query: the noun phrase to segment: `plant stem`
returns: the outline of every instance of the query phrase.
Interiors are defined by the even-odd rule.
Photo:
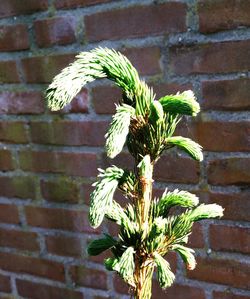
[[[151,298],[152,288],[152,278],[154,270],[154,267],[152,263],[150,264],[149,264],[146,262],[138,266],[137,270],[136,268],[136,273],[135,273],[137,281],[136,282],[136,287],[135,291],[134,296],[135,299],[149,299]]]
[[[153,169],[153,165],[150,163],[144,174],[139,177],[139,185],[140,195],[137,202],[138,212],[138,217],[141,233],[142,231],[142,243],[146,238],[149,231],[149,214],[152,196],[152,187],[153,179],[152,181]],[[150,258],[147,254],[141,247],[138,251],[137,255],[135,276],[136,286],[134,294],[134,299],[151,299],[152,282],[152,278],[154,269],[154,266]]]

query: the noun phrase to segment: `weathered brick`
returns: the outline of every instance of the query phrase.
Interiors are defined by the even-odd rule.
[[[215,73],[225,73],[243,71],[248,71],[250,67],[250,59],[249,61],[248,56],[250,45],[250,40],[245,40],[241,41],[235,41],[219,42],[196,45],[184,46],[175,46],[170,49],[170,72],[181,75],[194,74],[201,74],[206,73],[210,74]]]
[[[189,278],[196,279],[203,281],[215,283],[228,285],[232,287],[245,289],[249,289],[250,287],[249,274],[250,276],[250,265],[246,263],[233,260],[234,259],[225,259],[203,258],[197,257],[197,266],[194,271],[189,271],[187,275]]]
[[[156,99],[157,99],[166,95],[172,94],[176,94],[177,92],[181,92],[192,89],[192,85],[191,84],[187,84],[169,83],[160,83],[162,84],[156,83],[158,84],[148,84],[153,86],[153,90],[156,94]]]
[[[180,299],[184,298],[187,299],[204,299],[206,298],[204,290],[200,288],[196,287],[187,286],[178,284],[175,284],[166,290],[161,289],[158,282],[154,281],[153,282],[153,290],[152,299],[164,298],[169,299],[175,298],[176,299]]]
[[[16,15],[26,14],[33,13],[33,12],[46,10],[48,7],[48,0],[35,0],[37,1],[31,0],[22,0],[21,2],[18,0],[1,0],[0,5],[0,18]]]
[[[98,86],[92,89],[92,100],[95,111],[99,114],[111,114],[115,113],[115,103],[118,103],[122,98],[122,91],[118,87],[110,86]]]
[[[220,185],[241,184],[250,184],[250,175],[249,171],[250,167],[250,158],[241,158],[231,157],[227,158],[209,161],[208,166],[208,181],[213,185]]]
[[[220,251],[233,251],[247,254],[250,253],[250,229],[248,228],[234,226],[218,225],[210,225],[210,245],[213,250]]]
[[[47,299],[60,299],[64,298],[73,299],[83,299],[83,294],[77,291],[71,290],[65,288],[61,288],[54,286],[47,285],[19,279],[16,280],[18,294],[21,296],[25,298],[36,299],[46,298]]]
[[[5,177],[0,177],[0,192],[1,196],[12,198],[15,197],[23,199],[36,199],[36,181],[34,177],[32,176],[19,176],[9,177],[3,176]]]
[[[55,75],[56,75],[65,67],[74,60],[75,54],[59,54],[61,55],[40,56],[25,58],[21,61],[22,66],[26,82],[31,83],[50,83]]]
[[[30,251],[39,251],[39,244],[37,238],[37,234],[32,232],[28,232],[15,230],[11,229],[6,229],[0,228],[0,246],[3,247],[8,247],[13,248]]]
[[[2,60],[1,62],[0,60],[0,83],[18,83],[20,82],[19,73],[18,75],[17,65],[15,61]]]
[[[12,170],[14,169],[13,162],[12,158],[11,153],[9,150],[5,149],[1,149],[0,152],[0,170],[3,171]]]
[[[20,159],[20,163],[21,169],[26,170],[37,172],[48,172],[61,173],[69,175],[78,176],[86,176],[84,177],[96,176],[97,170],[97,159],[96,154],[92,153],[66,152],[57,152],[35,151],[22,151],[19,153]]]
[[[0,274],[0,291],[3,292],[10,293],[11,291],[11,286],[10,277],[5,275]]]
[[[39,114],[43,112],[44,112],[44,101],[42,98],[42,93],[37,91],[27,91],[21,92],[4,91],[0,92],[0,114]]]
[[[250,24],[249,13],[250,15],[250,6],[249,1],[241,0],[201,0],[198,4],[199,24],[199,28],[202,33],[212,33],[217,32],[223,30],[227,30],[236,28],[242,26],[249,26]]]
[[[188,245],[189,247],[194,248],[203,248],[205,245],[204,241],[204,237],[203,233],[202,226],[201,224],[196,222],[193,227],[191,235],[189,236]]]
[[[34,26],[36,41],[39,47],[48,47],[54,45],[64,45],[73,43],[76,41],[75,28],[75,20],[71,17],[52,17],[54,18],[38,20],[34,21]]]
[[[149,5],[147,6],[138,6],[93,14],[85,17],[85,25],[87,38],[91,41],[107,40],[105,39],[114,40],[124,38],[129,38],[140,37],[148,35],[156,35],[177,32],[182,32],[186,30],[186,5],[182,3],[170,2],[171,3]],[[150,22],[145,22],[145,20],[150,20]]]
[[[75,8],[79,7],[83,7],[91,5],[106,3],[111,1],[113,0],[55,0],[55,4],[56,8],[61,9]]]
[[[47,236],[46,239],[46,243],[47,251],[50,253],[62,256],[81,257],[82,252],[80,239],[73,237],[68,237],[60,235],[61,236]]]
[[[244,296],[244,295],[235,294],[230,291],[231,290],[227,290],[223,292],[217,291],[213,291],[213,299],[249,299],[249,296],[247,295]]]
[[[0,222],[3,223],[19,224],[20,220],[19,219],[19,215],[17,207],[15,205],[7,204],[0,204]]]
[[[60,179],[47,181],[49,180],[41,180],[41,192],[44,198],[49,201],[61,202],[76,203],[79,201],[80,194],[79,193],[79,188],[76,183],[72,180],[62,178]]]
[[[0,51],[15,51],[22,50],[30,48],[29,47],[28,33],[27,26],[23,24],[18,24],[14,25],[4,26],[5,25],[0,26]]]
[[[202,99],[201,104],[203,110],[241,110],[250,109],[249,92],[250,94],[250,79],[246,79],[242,79],[230,80],[224,80],[206,81],[202,82],[202,91],[203,95]]]
[[[168,155],[163,155],[159,161],[156,165],[154,175],[155,180],[170,182],[187,183],[197,183],[199,180],[199,164],[191,159],[178,156]]]
[[[72,278],[73,282],[80,286],[89,287],[97,289],[100,289],[107,290],[107,273],[103,271],[84,267],[85,266],[72,266],[70,269],[70,274]]]
[[[71,231],[91,233],[99,233],[99,231],[91,228],[89,224],[88,217],[87,213],[83,211],[68,209],[45,208],[33,206],[26,206],[25,211],[28,224],[32,226],[46,228],[66,230]]]
[[[107,130],[109,122],[105,121],[56,121],[51,123],[47,122],[31,122],[31,138],[34,143],[54,144],[63,145],[84,145],[97,146],[104,145],[105,140],[104,136]]]
[[[181,132],[188,137],[192,136],[192,138],[197,142],[202,145],[203,149],[209,151],[222,151],[227,152],[250,151],[250,140],[249,136],[250,132],[250,121],[234,121],[214,120],[210,119],[206,120],[204,115],[200,120],[183,123],[180,127],[182,126]],[[215,131],[217,139],[215,138]],[[190,133],[191,130],[192,135]],[[220,130],[217,129],[220,128]],[[179,129],[176,130],[179,131]]]
[[[249,202],[250,193],[246,191],[243,190],[238,193],[234,192],[228,193],[210,192],[208,196],[209,196],[209,202],[211,203],[215,202],[221,205],[224,209],[224,214],[223,219],[227,219],[237,221],[250,221],[250,215],[249,211],[250,207],[250,200]]]
[[[137,70],[140,75],[153,75],[157,74],[161,72],[160,63],[159,65],[161,53],[160,55],[160,49],[157,47],[149,47],[147,48],[128,48],[124,50],[120,51],[131,61],[132,64]]]
[[[26,143],[28,142],[28,138],[24,122],[5,121],[1,121],[0,124],[0,141],[4,142],[17,143]]]
[[[63,265],[57,262],[40,258],[36,258],[22,255],[12,254],[14,253],[0,252],[0,266],[2,270],[18,273],[24,274],[28,274],[41,277],[50,279],[63,282],[65,280],[64,269]]]
[[[72,101],[61,110],[56,113],[88,113],[88,106],[89,100],[88,93],[87,89],[83,88]],[[53,113],[55,113],[54,111]]]

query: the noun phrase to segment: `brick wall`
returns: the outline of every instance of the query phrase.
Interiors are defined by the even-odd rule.
[[[87,217],[91,185],[97,173],[96,167],[105,167],[111,162],[105,157],[103,149],[105,131],[114,111],[114,102],[120,98],[120,92],[106,81],[100,81],[85,87],[69,106],[59,113],[52,113],[44,106],[43,91],[54,76],[73,59],[76,53],[99,46],[114,47],[128,56],[148,83],[154,87],[158,96],[191,88],[197,95],[203,111],[198,118],[184,120],[179,130],[183,135],[191,137],[203,145],[205,158],[200,165],[179,152],[172,152],[162,158],[155,171],[156,189],[161,192],[165,187],[191,190],[198,193],[202,202],[217,202],[225,207],[225,216],[222,220],[206,222],[196,226],[190,241],[192,246],[196,248],[198,266],[196,270],[186,272],[180,260],[171,254],[172,266],[177,273],[176,285],[163,294],[155,284],[153,298],[222,299],[250,299],[250,225],[250,200],[249,195],[250,171],[250,113],[250,72],[250,0],[189,0],[161,1],[143,0],[139,1],[83,0],[0,0],[0,142],[0,298],[63,299],[83,299],[128,298],[126,287],[115,277],[105,271],[100,257],[88,258],[85,251],[87,243],[103,231],[116,232],[115,227],[104,224],[100,230],[95,231],[89,227]],[[132,165],[125,150],[115,161],[120,165]]]

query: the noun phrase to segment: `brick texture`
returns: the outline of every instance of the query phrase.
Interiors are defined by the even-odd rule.
[[[44,103],[43,101],[41,92],[35,91],[16,92],[10,91],[2,91],[4,92],[0,92],[0,114],[39,114],[43,112],[44,112]]]
[[[36,38],[37,43],[39,47],[48,47],[54,45],[64,45],[73,43],[76,41],[75,30],[75,23],[73,18],[56,17],[58,18],[44,19],[35,21],[34,27]]]
[[[165,34],[175,32],[182,32],[186,30],[185,20],[186,14],[186,6],[181,3],[170,2],[165,4],[157,4],[153,6],[136,6],[132,8],[122,9],[99,13],[85,17],[85,23],[87,36],[89,41],[96,41],[109,39],[110,40],[125,38],[131,38],[149,35],[149,34],[158,35],[163,33]],[[145,22],[145,19],[150,19],[150,22]],[[144,26],[140,25],[144,22]],[[103,30],[99,30],[100,26]]]
[[[250,229],[248,228],[220,225],[211,225],[210,228],[210,240],[211,248],[217,251],[232,251],[239,252],[247,254],[250,252]]]
[[[38,258],[31,257],[27,256],[1,252],[0,255],[0,266],[3,270],[18,273],[26,273],[32,275],[50,279],[58,281],[64,281],[64,269],[63,265],[57,262]]]
[[[96,168],[97,166],[96,155],[91,153],[80,153],[60,152],[26,151],[21,151],[20,154],[20,164],[22,169],[37,172],[65,173],[69,175],[81,176],[85,176],[87,177],[91,176],[95,176],[97,171]],[[8,166],[4,167],[7,168]]]
[[[0,4],[0,16],[1,18],[16,15],[29,14],[38,11],[42,11],[47,9],[48,7],[48,1],[46,0],[35,0],[37,1],[29,0],[24,0],[21,2],[18,0],[2,0]]]
[[[18,279],[17,282],[17,286],[18,294],[25,298],[38,299],[42,298],[55,299],[60,299],[65,297],[66,295],[66,298],[75,299],[83,299],[83,295],[79,292],[75,291],[48,285],[35,283],[23,280]]]
[[[0,60],[0,83],[16,83],[20,82],[19,73],[18,75],[17,65],[15,61],[2,60],[1,62]]]
[[[28,224],[32,226],[46,228],[66,230],[70,231],[83,232],[87,232],[98,233],[98,230],[94,230],[90,227],[86,213],[84,211],[72,210],[49,208],[44,208],[32,206],[27,206],[25,209],[27,221]]]
[[[249,175],[250,160],[246,158],[235,158],[231,157],[233,158],[228,158],[217,160],[213,160],[209,162],[208,169],[208,179],[211,184],[216,185],[242,184],[249,184],[250,182],[250,173]]]
[[[250,5],[248,1],[240,0],[218,0],[220,1],[214,0],[201,0],[198,5],[199,23],[199,27],[201,32],[206,33],[211,33],[223,30],[227,30],[236,28],[242,26],[249,26],[250,24],[249,16],[250,10]]]
[[[215,73],[227,73],[241,71],[247,71],[250,67],[250,62],[247,57],[250,45],[250,40],[244,40],[246,41],[220,42],[203,44],[199,45],[183,46],[176,46],[170,49],[170,69],[173,73],[185,75],[190,74],[202,74],[206,73],[210,74]],[[230,60],[227,59],[230,57]]]
[[[189,278],[202,280],[208,282],[230,285],[232,287],[246,289],[250,289],[249,277],[250,265],[245,263],[227,259],[197,258],[197,269],[188,272],[188,276]]]
[[[197,163],[181,150],[174,148],[162,156],[155,166],[153,196],[160,197],[165,190],[187,190],[198,195],[201,203],[217,203],[224,207],[223,219],[196,223],[186,245],[196,250],[197,268],[189,272],[176,254],[166,256],[177,276],[175,286],[162,291],[158,285],[156,272],[153,281],[153,299],[165,298],[210,299],[249,299],[249,267],[250,177],[249,173],[250,133],[250,41],[249,36],[250,16],[250,0],[209,0],[127,1],[105,0],[0,0],[0,181],[0,299],[83,299],[126,298],[130,296],[129,289],[115,273],[107,272],[102,261],[111,255],[109,250],[97,257],[89,257],[86,251],[87,244],[105,232],[115,236],[120,232],[116,224],[105,221],[101,227],[95,230],[89,224],[88,215],[90,197],[99,167],[104,169],[112,165],[132,170],[136,166],[126,147],[115,159],[107,159],[104,137],[116,108],[122,99],[122,91],[113,83],[105,79],[85,85],[70,103],[59,111],[50,111],[46,106],[44,92],[56,74],[74,60],[78,53],[100,47],[114,48],[127,56],[145,82],[152,87],[157,99],[163,96],[192,89],[201,105],[201,111],[196,118],[184,116],[178,125],[175,134],[191,138],[204,148],[204,161]],[[120,192],[116,192],[114,197],[123,207],[128,201]],[[171,213],[178,213],[179,209],[171,209]]]
[[[19,25],[7,26],[0,26],[0,51],[15,51],[27,49],[29,48],[29,43],[27,26],[23,24],[17,24]]]
[[[248,109],[248,111],[250,107],[249,98],[249,87],[250,79],[238,79],[236,80],[224,80],[206,81],[202,82],[202,89],[203,95],[202,102],[202,106],[204,110],[236,110],[234,111]]]

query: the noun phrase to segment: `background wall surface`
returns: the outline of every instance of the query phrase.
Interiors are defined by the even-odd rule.
[[[203,110],[196,119],[184,119],[178,132],[197,140],[204,148],[205,160],[201,163],[196,163],[180,152],[173,151],[163,156],[155,170],[155,187],[158,194],[166,187],[190,190],[199,194],[201,202],[216,202],[226,208],[223,220],[208,221],[195,227],[190,243],[196,250],[198,265],[195,271],[187,271],[179,259],[173,255],[169,257],[177,275],[175,286],[162,293],[155,282],[154,298],[181,299],[250,299],[250,237],[250,154],[250,95],[250,0],[180,0],[170,1],[132,0],[122,1],[100,0],[0,0],[0,7],[0,170],[0,298],[63,299],[83,299],[128,298],[127,289],[118,278],[105,271],[102,262],[103,257],[87,258],[85,245],[103,231],[116,232],[116,228],[105,223],[100,230],[92,230],[88,223],[87,215],[91,185],[97,173],[97,167],[105,167],[110,163],[133,167],[126,150],[114,162],[107,159],[103,149],[105,133],[115,106],[120,97],[120,91],[106,81],[99,81],[84,88],[71,104],[61,112],[52,113],[45,108],[42,92],[60,70],[74,59],[75,54],[99,46],[112,47],[127,55],[138,69],[140,74],[155,90],[157,97],[187,89],[194,89]]]

